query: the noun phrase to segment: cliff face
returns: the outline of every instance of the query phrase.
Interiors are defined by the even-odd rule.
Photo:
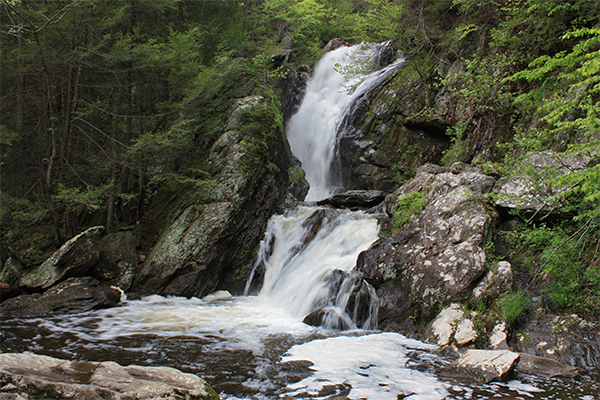
[[[270,119],[265,101],[262,97],[255,96],[239,100],[228,120],[225,131],[211,148],[207,163],[212,174],[214,183],[207,198],[200,202],[185,205],[170,225],[164,231],[136,277],[133,290],[144,294],[155,293],[168,295],[203,296],[218,288],[227,289],[240,294],[250,271],[247,267],[262,236],[268,219],[285,200],[290,180],[288,171],[293,171],[295,164],[282,131],[267,133],[274,121]]]

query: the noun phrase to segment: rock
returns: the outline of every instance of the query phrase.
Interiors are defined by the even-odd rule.
[[[43,295],[37,294],[17,296],[5,301],[0,304],[0,311],[23,315],[47,315],[50,313],[79,312],[83,312],[95,309],[106,308],[115,306],[120,302],[121,294],[119,290],[106,286],[100,284],[96,279],[89,277],[79,277],[75,278],[70,278],[65,281],[58,284],[46,291]]]
[[[541,375],[548,378],[557,377],[562,377],[573,378],[579,375],[578,369],[576,367],[568,366],[555,360],[522,353],[520,355],[519,361],[514,370],[521,373],[530,374]]]
[[[507,339],[507,332],[506,334],[507,325],[504,321],[494,327],[493,331],[488,341],[491,349],[496,350],[509,350]]]
[[[481,350],[469,349],[461,355],[457,361],[452,365],[455,367],[465,369],[482,381],[488,383],[494,380],[502,381],[507,378],[508,374],[512,370],[519,358],[519,354],[506,350]]]
[[[12,286],[6,283],[2,282],[0,282],[0,302],[2,302],[6,300],[16,296],[21,293],[21,291],[19,287]]]
[[[335,50],[341,47],[348,46],[351,44],[347,42],[340,38],[335,38],[333,39],[332,39],[327,43],[323,49],[323,52],[327,52]]]
[[[151,400],[183,398],[193,400],[218,400],[218,396],[204,380],[192,374],[184,373],[173,368],[162,367],[122,366],[113,362],[79,362],[62,360],[40,355],[28,354],[0,354],[0,390],[14,392],[18,390],[15,394],[24,398],[67,399],[78,399],[97,400],[108,399]]]
[[[265,136],[264,132],[275,128],[266,103],[262,97],[253,96],[239,100],[230,114],[226,130],[212,146],[206,167],[211,176],[210,188],[201,199],[194,196],[195,191],[189,191],[189,201],[182,202],[173,212],[172,222],[166,227],[134,280],[132,290],[140,294],[155,294],[202,297],[218,289],[228,290],[235,294],[243,293],[245,282],[250,273],[254,252],[263,236],[268,220],[285,198],[285,190],[289,183],[288,171],[293,162],[283,132],[277,131]],[[273,160],[265,164],[264,159]]]
[[[534,173],[518,175],[512,178],[499,180],[495,186],[494,191],[498,198],[495,203],[496,206],[507,210],[517,210],[530,215],[537,221],[550,217],[557,218],[569,218],[573,216],[565,213],[556,202],[551,201],[551,197],[565,189],[558,187],[552,187],[551,180],[558,176],[569,174],[574,171],[580,171],[586,169],[592,157],[582,155],[578,157],[568,156],[560,156],[551,152],[531,152],[521,162],[533,169]]]
[[[511,289],[513,281],[513,276],[512,265],[506,261],[499,261],[489,270],[482,281],[473,289],[472,294],[476,300],[484,300],[495,299],[502,293]]]
[[[123,276],[130,274],[138,267],[138,255],[136,250],[140,245],[139,239],[130,231],[121,231],[105,236],[99,243],[99,249],[100,253],[98,261],[90,271],[91,276],[101,280],[108,281],[115,280],[127,286],[125,283],[129,278]],[[131,282],[128,287],[121,287],[125,290],[129,289]]]
[[[317,205],[330,205],[337,208],[348,208],[352,209],[369,208],[376,206],[384,200],[386,195],[382,191],[374,190],[350,190],[330,197],[321,201],[317,202]]]
[[[431,337],[440,346],[444,346],[454,342],[461,347],[475,340],[477,336],[473,322],[465,316],[465,312],[462,306],[457,303],[453,303],[442,311],[437,316],[430,325]]]
[[[215,292],[214,292],[204,297],[203,300],[208,301],[213,301],[218,300],[229,299],[233,298],[233,297],[230,292],[229,292],[225,290],[220,290]]]
[[[95,264],[99,257],[99,251],[98,244],[101,236],[104,232],[104,227],[93,227],[69,240],[55,252],[52,256],[30,272],[21,278],[19,285],[34,288],[48,288],[67,277],[85,276],[90,268]]]
[[[18,258],[11,256],[5,262],[1,272],[0,273],[0,281],[12,286],[18,284],[18,283],[23,275],[25,268]]]
[[[492,188],[494,179],[483,174],[479,169],[464,165],[459,173],[453,173],[451,169],[440,169],[436,174],[423,169],[410,181],[386,198],[386,209],[393,214],[392,218],[404,210],[398,210],[399,199],[418,191],[426,206],[418,217],[400,228],[394,236],[384,236],[357,257],[357,269],[362,272],[366,280],[376,288],[380,297],[379,319],[385,323],[400,325],[405,318],[430,319],[438,309],[438,303],[461,302],[468,298],[472,288],[485,271],[486,253],[485,246],[491,235],[492,216],[481,196]]]
[[[521,326],[519,330],[515,332],[515,339],[511,344],[513,350],[557,361],[563,364],[577,367],[581,369],[595,369],[600,367],[600,325],[584,321],[576,315],[559,316],[548,314],[538,315]]]

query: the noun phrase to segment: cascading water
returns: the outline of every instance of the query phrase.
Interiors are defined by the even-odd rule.
[[[349,298],[355,284],[351,274],[358,253],[369,246],[378,236],[377,222],[364,213],[315,207],[300,207],[272,218],[259,252],[265,269],[263,287],[258,295],[234,297],[211,295],[203,299],[151,296],[115,308],[78,314],[31,318],[10,318],[3,315],[0,345],[1,352],[32,352],[71,360],[114,361],[122,364],[165,365],[201,375],[216,389],[222,399],[294,399],[347,397],[352,399],[393,400],[400,398],[427,400],[489,398],[496,397],[507,398],[558,399],[563,392],[556,390],[553,383],[529,379],[489,385],[473,383],[446,371],[450,363],[432,351],[436,347],[405,338],[401,335],[356,329],[341,331],[310,326],[301,322],[306,314],[319,309],[343,322],[345,328],[356,328],[357,306],[350,307]],[[330,171],[335,155],[335,133],[340,116],[356,96],[395,68],[397,64],[360,78],[353,94],[343,89],[347,82],[335,71],[334,64],[352,63],[363,48],[341,48],[326,55],[316,69],[303,105],[288,127],[293,150],[303,163],[311,188],[308,199],[315,200],[330,195],[336,183]],[[579,387],[572,381],[570,391],[580,393],[583,399],[592,399],[597,387]],[[358,327],[368,327],[373,321],[369,318]]]

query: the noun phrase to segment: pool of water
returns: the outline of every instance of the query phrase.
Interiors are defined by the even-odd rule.
[[[308,326],[271,306],[259,297],[242,297],[208,300],[151,296],[141,300],[125,302],[121,307],[85,313],[42,318],[13,318],[7,315],[3,317],[0,350],[4,352],[28,352],[81,361],[114,361],[124,365],[157,365],[168,366],[199,375],[208,381],[223,399],[331,399],[337,396],[346,396],[351,399],[385,400],[390,399],[572,399],[593,400],[599,398],[600,382],[593,374],[584,374],[578,379],[542,379],[533,376],[517,375],[507,382],[481,384],[451,368],[453,357],[440,354],[437,347],[410,339],[396,333],[358,330],[350,331],[336,331]]]

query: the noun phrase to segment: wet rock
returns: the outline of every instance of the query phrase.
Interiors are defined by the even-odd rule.
[[[350,190],[330,197],[316,203],[319,205],[330,205],[337,208],[346,208],[353,209],[370,208],[382,203],[386,195],[384,192],[376,190]]]
[[[428,330],[431,332],[431,338],[440,346],[444,346],[454,342],[461,347],[477,339],[477,335],[473,322],[469,318],[465,316],[465,309],[459,304],[453,303],[439,313],[437,317],[432,322]]]
[[[45,289],[68,277],[79,276],[85,276],[90,268],[95,264],[98,259],[100,254],[98,245],[101,237],[104,232],[104,227],[93,227],[74,237],[68,241],[48,259],[21,278],[19,285],[34,288],[41,288]]]
[[[550,378],[555,377],[562,377],[573,378],[579,375],[578,369],[576,367],[568,366],[555,360],[528,354],[520,353],[519,361],[514,370],[522,373],[539,375]]]
[[[335,50],[341,47],[348,46],[351,44],[347,42],[340,38],[333,38],[335,39],[331,39],[325,46],[324,45],[323,52],[327,52]]]
[[[564,364],[582,369],[594,369],[600,367],[600,326],[582,319],[576,315],[559,316],[546,314],[528,321],[515,332],[514,339],[510,344],[516,351],[554,360]]]
[[[465,369],[482,381],[488,383],[494,380],[502,381],[506,379],[510,371],[512,370],[519,358],[519,354],[506,350],[481,350],[469,349],[460,356],[458,360],[454,363],[454,367]]]
[[[95,279],[90,277],[79,277],[75,278],[70,278],[56,285],[42,294],[37,293],[29,295],[22,295],[6,300],[0,304],[0,311],[14,314],[25,315],[47,315],[51,313],[67,313],[83,312],[95,309],[107,308],[115,306],[120,302],[121,296],[121,292],[114,288],[102,285]]]
[[[468,298],[473,287],[485,271],[486,252],[485,246],[491,235],[492,217],[481,195],[492,189],[494,179],[482,173],[479,169],[464,165],[449,169],[438,169],[436,173],[429,172],[433,168],[425,168],[419,171],[416,177],[386,198],[386,208],[393,217],[405,211],[398,209],[399,199],[417,192],[426,205],[418,217],[400,228],[394,236],[384,236],[374,243],[371,248],[361,253],[357,260],[357,268],[378,291],[381,302],[379,313],[381,322],[400,324],[407,316],[426,319],[433,318],[439,303],[460,302]]]
[[[513,276],[512,265],[508,262],[504,261],[500,261],[493,266],[487,273],[483,279],[473,290],[472,295],[477,300],[484,300],[495,299],[502,293],[511,289],[513,281]]]
[[[0,354],[0,390],[27,398],[62,399],[87,399],[91,400],[112,399],[151,400],[183,398],[193,400],[218,400],[218,396],[204,380],[192,374],[184,373],[173,368],[164,367],[122,366],[113,362],[78,362],[62,360],[40,355],[14,353],[16,354]]]

